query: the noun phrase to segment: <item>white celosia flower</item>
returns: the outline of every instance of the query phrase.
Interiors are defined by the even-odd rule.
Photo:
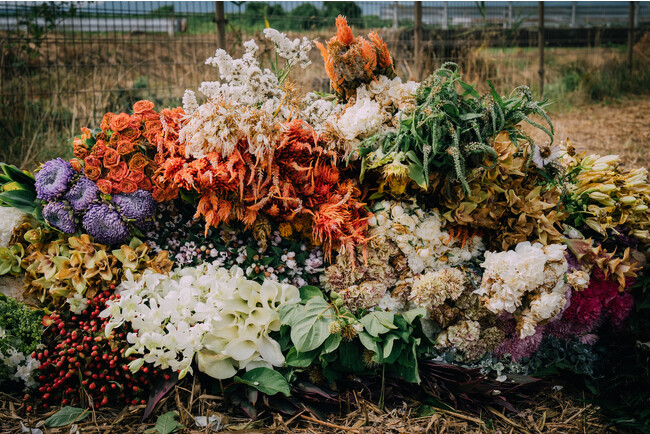
[[[587,288],[589,284],[590,278],[589,273],[585,271],[581,270],[576,270],[567,274],[567,282],[574,290],[581,291]]]
[[[563,280],[569,266],[563,254],[567,246],[556,244],[544,246],[538,243],[522,242],[517,245],[514,251],[496,252],[486,252],[482,266],[485,270],[480,288],[474,292],[481,296],[485,307],[495,314],[506,312],[512,313],[519,312],[521,319],[518,324],[521,338],[534,334],[537,325],[550,319],[559,314],[566,303],[566,293],[569,287]],[[521,309],[527,299],[529,305],[525,310]]]
[[[336,124],[342,136],[349,141],[366,138],[378,132],[384,123],[385,114],[378,103],[367,98],[356,101],[354,105],[348,107],[338,119]]]
[[[106,333],[128,321],[135,332],[127,334],[127,340],[132,346],[127,350],[127,354],[139,354],[143,357],[131,363],[130,368],[136,372],[145,362],[157,367],[179,371],[181,376],[192,371],[191,364],[196,354],[200,370],[216,378],[229,378],[240,369],[247,369],[251,366],[281,366],[284,361],[279,345],[267,334],[280,329],[279,307],[282,303],[299,301],[299,292],[296,287],[266,280],[262,285],[246,279],[242,269],[235,267],[229,270],[206,263],[199,266],[176,269],[168,276],[146,270],[137,282],[129,271],[118,289],[121,298],[107,303],[107,309],[101,313],[101,317],[111,317],[106,328]]]
[[[16,208],[10,207],[0,206],[0,247],[6,247],[11,239],[14,228],[20,225],[22,220],[26,217],[26,214]]]

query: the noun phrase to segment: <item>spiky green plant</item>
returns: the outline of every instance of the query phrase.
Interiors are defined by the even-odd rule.
[[[515,88],[507,98],[500,96],[489,81],[491,92],[481,96],[473,86],[462,81],[458,65],[451,63],[446,63],[420,84],[416,96],[416,109],[402,120],[397,131],[375,135],[363,142],[358,149],[362,160],[362,178],[369,164],[367,158],[371,152],[380,151],[385,155],[403,152],[409,160],[409,177],[425,190],[429,185],[429,173],[436,170],[448,173],[450,182],[460,182],[465,191],[470,193],[466,175],[473,168],[486,167],[486,160],[496,164],[496,154],[489,140],[505,130],[515,144],[523,137],[534,147],[533,139],[521,130],[519,124],[525,122],[545,132],[552,143],[554,130],[551,122],[543,108],[548,103],[535,101],[529,89],[524,86]],[[532,119],[530,115],[540,115],[548,124],[548,128]]]

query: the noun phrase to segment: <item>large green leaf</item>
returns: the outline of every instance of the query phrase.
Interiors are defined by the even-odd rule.
[[[307,352],[318,348],[330,336],[329,325],[336,317],[336,313],[333,307],[325,300],[319,297],[315,297],[310,299],[304,306],[297,306],[290,319],[291,333],[291,339],[299,352]]]
[[[372,336],[377,337],[381,334],[387,333],[389,331],[398,328],[393,324],[394,315],[392,312],[376,311],[368,314],[361,318],[360,321],[364,327],[365,330]]]
[[[282,393],[286,396],[290,396],[290,386],[286,379],[277,371],[265,367],[261,367],[250,370],[241,376],[242,377],[235,376],[234,381],[242,383],[254,388],[265,394],[270,396],[278,393]]]
[[[181,424],[175,419],[179,416],[175,411],[171,411],[161,415],[157,418],[156,425],[152,428],[144,432],[150,434],[156,433],[161,434],[170,434],[186,427]]]

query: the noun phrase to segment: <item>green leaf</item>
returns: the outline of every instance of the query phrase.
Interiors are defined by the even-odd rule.
[[[466,121],[474,119],[482,118],[484,115],[480,113],[464,113],[466,114],[461,114],[459,117],[461,120]]]
[[[426,179],[422,165],[415,163],[411,163],[409,166],[409,177],[421,187],[421,188],[426,189],[428,186],[428,179]]]
[[[157,418],[156,425],[152,428],[144,432],[147,433],[170,434],[178,430],[185,428],[182,424],[178,423],[176,419],[178,415],[175,411],[171,411],[161,415]]]
[[[400,337],[392,333],[388,334],[384,340],[383,351],[382,355],[385,363],[390,364],[395,362],[400,355],[402,351],[403,345],[400,340]]]
[[[426,309],[422,308],[416,308],[403,313],[402,314],[401,316],[405,319],[408,324],[413,324],[413,322],[416,318],[421,317],[425,317],[427,313]]]
[[[317,354],[316,350],[304,353],[299,353],[295,347],[291,347],[285,359],[285,362],[287,366],[302,368],[310,366],[313,362],[314,359]]]
[[[460,80],[458,82],[461,87],[465,90],[465,93],[470,95],[477,99],[480,99],[480,95],[473,86]]]
[[[304,286],[299,289],[301,300],[306,301],[307,301],[312,298],[317,297],[324,298],[323,292],[318,288],[314,286],[313,286],[308,285]]]
[[[387,333],[389,331],[397,328],[393,322],[394,315],[392,312],[376,311],[368,314],[361,318],[360,321],[364,327],[365,330],[372,336],[377,337],[381,334]]]
[[[299,306],[291,317],[291,339],[299,352],[305,352],[313,350],[323,344],[330,334],[328,326],[336,316],[333,308],[325,299],[318,297],[310,299],[305,306]]]
[[[369,350],[374,352],[378,352],[378,341],[381,339],[372,337],[367,331],[362,331],[358,333],[359,340],[365,348]]]
[[[54,428],[66,426],[75,422],[80,421],[84,419],[90,414],[88,410],[69,406],[66,406],[45,420],[45,426],[48,428]]]
[[[331,334],[325,341],[321,349],[321,354],[327,354],[336,351],[341,343],[342,337],[340,333],[335,334]]]
[[[250,370],[240,377],[235,376],[234,380],[252,387],[269,396],[281,393],[286,396],[290,396],[290,386],[286,379],[277,371],[265,367],[261,367]]]

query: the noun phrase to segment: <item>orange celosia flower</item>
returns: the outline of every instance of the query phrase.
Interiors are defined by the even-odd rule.
[[[339,16],[336,21],[337,29],[336,35],[329,40],[326,47],[318,42],[316,44],[320,50],[325,63],[325,69],[330,81],[332,89],[342,98],[346,99],[354,94],[359,85],[370,82],[375,79],[377,75],[384,75],[391,79],[395,77],[392,60],[387,48],[381,37],[373,32],[368,35],[370,42],[361,36],[354,38],[351,30],[347,23],[345,17]]]

